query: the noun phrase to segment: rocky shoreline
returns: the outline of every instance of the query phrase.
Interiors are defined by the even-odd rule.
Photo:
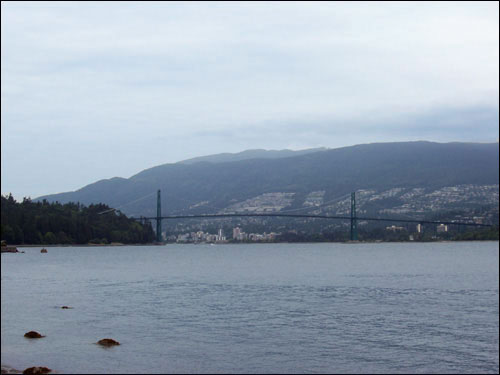
[[[9,366],[1,364],[1,374],[21,374],[22,372],[13,368]]]
[[[45,374],[54,373],[51,369],[44,367],[32,367],[28,368],[23,371],[18,370],[6,365],[1,364],[1,374],[27,374],[32,375]]]
[[[17,253],[19,252],[17,248],[13,246],[1,246],[1,253]]]

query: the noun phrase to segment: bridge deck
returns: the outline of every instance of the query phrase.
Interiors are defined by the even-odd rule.
[[[156,217],[143,217],[137,218],[133,217],[130,219],[139,220],[188,219],[191,218],[212,218],[235,217],[275,217],[298,218],[328,219],[347,220],[351,220],[351,216],[334,216],[322,215],[288,214],[270,213],[268,214],[211,214],[189,215],[175,215]],[[355,217],[355,220],[360,221],[375,221],[398,222],[429,224],[459,225],[483,227],[491,227],[492,225],[488,224],[472,223],[464,222],[442,221],[417,220],[393,218],[379,218]]]

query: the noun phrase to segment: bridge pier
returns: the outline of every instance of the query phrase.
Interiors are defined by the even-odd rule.
[[[350,240],[353,241],[358,241],[357,228],[356,209],[355,192],[351,192],[351,214],[350,221],[351,219],[350,234]]]
[[[161,190],[157,190],[157,208],[156,227],[156,239],[158,243],[162,242],[162,233],[161,231],[162,227],[161,223],[162,219],[161,208]]]

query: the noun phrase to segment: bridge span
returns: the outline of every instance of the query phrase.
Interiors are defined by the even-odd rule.
[[[351,216],[345,216],[316,215],[304,214],[265,213],[233,213],[213,214],[183,215],[170,215],[162,216],[161,211],[161,193],[158,189],[157,196],[157,216],[153,217],[138,217],[140,218],[131,217],[131,219],[138,220],[156,220],[156,229],[157,241],[161,243],[161,221],[169,219],[189,219],[212,218],[237,217],[274,217],[297,218],[327,219],[342,220],[350,220],[350,240],[355,241],[358,239],[357,234],[357,221],[373,221],[398,222],[422,224],[451,225],[458,225],[480,227],[490,227],[493,225],[487,224],[474,223],[451,221],[440,221],[418,220],[394,218],[384,218],[358,217],[356,214],[356,207],[355,192],[351,193]]]

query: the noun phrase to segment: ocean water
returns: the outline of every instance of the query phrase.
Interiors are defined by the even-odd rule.
[[[499,373],[499,242],[463,242],[454,243],[299,244],[125,246],[121,247],[48,247],[48,254],[40,254],[40,248],[24,248],[25,254],[1,254],[1,363],[21,370],[33,366],[45,366],[62,373]],[[120,342],[120,346],[105,349],[94,343],[103,338],[112,338]],[[36,340],[24,339],[23,334],[32,329],[47,336]],[[73,306],[69,310],[60,309],[62,305]]]

